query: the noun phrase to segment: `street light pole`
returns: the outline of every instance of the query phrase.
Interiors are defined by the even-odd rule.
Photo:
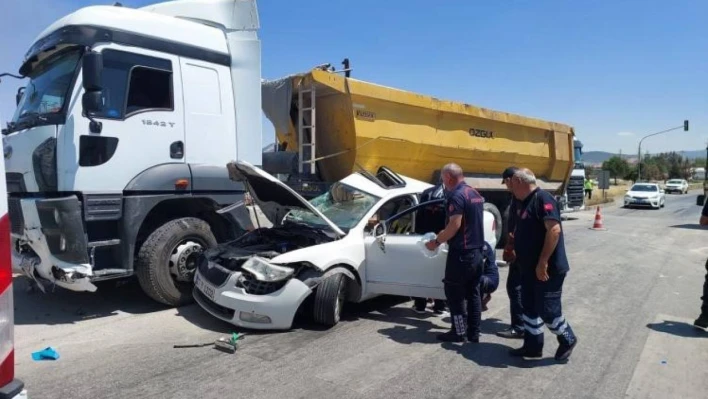
[[[642,143],[646,138],[650,137],[669,132],[675,130],[683,128],[685,132],[688,131],[689,124],[689,120],[684,120],[683,125],[672,128],[645,136],[640,140],[638,148],[638,158],[637,169],[638,173],[637,178],[637,182],[639,182],[641,177],[641,147]]]

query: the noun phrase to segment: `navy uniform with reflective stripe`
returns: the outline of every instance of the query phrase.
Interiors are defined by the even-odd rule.
[[[483,224],[484,212],[483,208],[484,198],[473,188],[463,182],[455,187],[447,196],[447,219],[456,215],[462,215],[462,224],[456,233],[448,242],[449,250],[446,263],[444,287],[454,329],[459,336],[467,335],[468,339],[474,341],[479,340],[481,316],[481,301],[479,287],[483,266],[482,249],[485,243]],[[465,309],[465,300],[467,300],[467,309]],[[465,312],[467,316],[465,321]]]
[[[521,277],[521,273],[516,259],[509,262],[509,270],[507,278],[506,287],[507,292],[510,302],[510,311],[511,329],[519,333],[524,332],[523,313],[523,307],[521,293],[521,288],[522,284]],[[515,233],[516,225],[521,213],[520,206],[521,202],[512,196],[509,208],[508,221],[508,230],[511,234]]]
[[[544,340],[543,326],[544,322],[551,332],[555,334],[560,345],[558,355],[562,349],[574,345],[577,340],[568,322],[562,314],[561,298],[563,282],[569,269],[569,264],[566,254],[562,226],[560,236],[556,247],[548,261],[548,281],[541,281],[536,276],[536,269],[544,244],[546,232],[545,220],[554,220],[561,224],[560,213],[556,202],[552,195],[537,187],[520,205],[520,215],[517,221],[514,247],[521,272],[522,286],[523,318],[525,331],[523,350],[530,356],[536,357],[541,356]]]
[[[486,241],[483,248],[483,254],[484,264],[480,284],[480,292],[482,295],[486,294],[490,294],[498,289],[499,281],[499,275],[498,268],[496,264],[496,255],[494,250]]]

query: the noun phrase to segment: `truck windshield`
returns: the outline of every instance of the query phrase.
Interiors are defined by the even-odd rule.
[[[30,79],[23,94],[11,123],[17,124],[22,122],[25,117],[38,117],[44,114],[51,114],[60,112],[68,94],[81,53],[79,47],[69,50],[59,52],[49,57],[33,69],[29,75]]]
[[[574,146],[574,168],[577,169],[584,169],[584,165],[582,161],[582,152],[581,148],[576,146],[575,148]]]
[[[378,201],[379,198],[350,186],[337,182],[332,185],[329,191],[317,197],[313,198],[310,202],[314,207],[329,219],[342,230],[346,231],[354,227]],[[316,215],[311,212],[303,210],[293,210],[286,216],[285,220],[297,223],[326,227],[325,222]]]

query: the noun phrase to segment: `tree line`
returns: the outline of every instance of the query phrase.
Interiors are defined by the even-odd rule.
[[[701,167],[705,166],[706,159],[689,159],[676,152],[669,152],[654,155],[646,154],[642,156],[641,163],[641,176],[642,180],[650,180],[683,179],[689,180],[692,176],[692,169],[696,167]],[[627,159],[618,156],[614,156],[603,162],[602,169],[610,171],[610,175],[615,181],[617,185],[617,178],[636,182],[637,176],[637,165],[628,163]],[[593,174],[592,171],[586,171],[586,176]]]

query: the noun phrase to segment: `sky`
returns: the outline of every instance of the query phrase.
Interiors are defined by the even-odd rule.
[[[258,3],[261,25],[263,79],[272,79],[307,70],[314,66],[328,62],[340,69],[343,58],[350,58],[354,78],[451,100],[572,125],[587,151],[636,153],[639,140],[645,135],[682,125],[684,119],[690,120],[690,132],[679,130],[647,139],[642,146],[643,151],[655,152],[705,149],[708,139],[708,28],[708,1],[602,0],[589,1],[541,0],[472,1],[466,0],[431,1],[427,0],[262,0]],[[78,8],[94,4],[112,4],[114,0],[6,0],[0,18],[0,71],[16,73],[23,55],[40,32],[53,21]],[[6,77],[0,84],[0,119],[7,121],[14,111],[14,94],[20,84]],[[264,117],[263,144],[273,141],[273,127]],[[125,6],[137,7],[161,0],[121,0]]]

